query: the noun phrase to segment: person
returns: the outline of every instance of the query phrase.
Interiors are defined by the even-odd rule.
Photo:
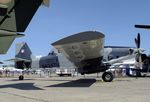
[[[1,70],[0,71],[0,77],[2,77],[2,73],[3,74]]]

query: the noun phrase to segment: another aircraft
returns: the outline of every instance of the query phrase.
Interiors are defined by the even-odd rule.
[[[49,0],[0,0],[0,54],[5,54],[8,50],[12,43],[15,39],[15,38],[24,36],[24,34],[17,33],[20,32],[24,32],[34,15],[41,4],[47,5],[49,4]]]
[[[43,68],[56,68],[60,67],[67,68],[65,67],[69,68],[68,67],[70,68],[74,66],[67,58],[60,53],[55,52],[57,51],[51,51],[48,55],[41,57],[43,56],[34,56],[31,51],[28,45],[26,44],[28,43],[22,42],[21,43],[17,43],[16,46],[16,51],[15,58],[7,60],[8,61],[14,61],[15,63],[15,67],[19,69],[23,69],[26,68],[26,69],[30,68],[34,69]]]
[[[15,67],[19,69],[28,69],[30,68],[34,70],[34,69],[36,70],[40,68],[44,68],[42,69],[49,68],[75,68],[75,66],[62,54],[52,51],[46,56],[41,57],[37,57],[33,55],[29,47],[26,42],[20,42],[22,43],[17,43],[16,46],[16,51],[15,58],[7,60],[6,61],[16,62],[15,63]],[[23,75],[19,76],[19,80],[23,80],[25,78],[22,76]]]

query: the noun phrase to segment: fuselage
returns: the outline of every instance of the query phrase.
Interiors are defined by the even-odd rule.
[[[36,58],[32,59],[31,66],[31,68],[52,68],[56,67],[55,68],[61,67],[65,68],[63,67],[67,68],[65,67],[71,68],[69,67],[75,68],[76,66],[62,54],[61,53],[57,53],[59,54],[50,55],[39,58]],[[104,56],[100,57],[103,58],[104,61],[107,61],[121,57],[126,56],[130,54],[130,49],[134,49],[131,47],[115,46],[104,46]],[[79,69],[80,72],[84,72],[86,69],[87,74],[89,72],[87,71],[94,72],[95,70],[95,66],[97,65],[88,67],[87,66],[83,68],[81,66]],[[99,64],[101,63],[101,59],[95,59],[91,60],[93,64]],[[97,68],[96,72],[98,70]],[[89,61],[90,63],[90,60]]]

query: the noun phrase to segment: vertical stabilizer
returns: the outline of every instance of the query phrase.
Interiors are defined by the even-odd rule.
[[[31,57],[32,53],[28,45],[26,44],[28,43],[22,42],[21,43],[17,43],[16,46],[16,51],[15,58],[18,59],[19,59],[19,60],[15,62],[16,69],[17,68],[22,69],[26,68],[30,68],[31,66]]]
[[[15,57],[18,58],[29,60],[31,60],[31,57],[32,53],[28,45],[26,44],[28,43],[22,42],[21,43],[17,43],[16,46],[16,52]]]

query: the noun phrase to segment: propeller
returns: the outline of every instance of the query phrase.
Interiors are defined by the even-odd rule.
[[[150,29],[150,25],[135,25],[135,28],[141,28],[146,29]]]
[[[137,49],[136,61],[138,62],[138,66],[141,70],[142,65],[141,67],[142,60],[141,55],[142,55],[140,51],[140,41],[141,43],[140,39],[141,41],[140,37],[140,33],[139,32],[136,39],[135,37],[135,42]]]
[[[139,57],[141,57],[140,48],[140,34],[139,32],[136,39],[135,37],[135,42],[137,49],[137,62],[140,62],[141,58]]]
[[[139,49],[140,47],[140,34],[139,32],[136,39],[135,37],[135,43],[137,48]]]

